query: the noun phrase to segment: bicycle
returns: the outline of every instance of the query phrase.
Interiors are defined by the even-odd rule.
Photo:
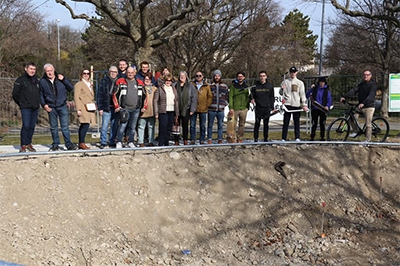
[[[361,141],[365,141],[366,127],[365,123],[363,127],[361,127],[355,115],[358,111],[357,105],[349,103],[346,101],[342,102],[349,107],[345,112],[344,116],[336,119],[330,123],[327,129],[327,141],[346,141],[349,136],[352,138],[357,138]],[[389,132],[389,124],[385,118],[381,117],[376,117],[372,119],[372,131],[371,142],[383,142],[387,139]],[[350,134],[351,128],[350,123],[353,122],[352,124],[356,126],[355,133]]]

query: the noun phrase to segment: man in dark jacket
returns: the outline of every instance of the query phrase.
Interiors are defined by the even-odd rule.
[[[372,119],[375,109],[375,99],[377,88],[377,84],[372,78],[372,74],[370,70],[365,70],[363,74],[363,81],[356,87],[351,90],[343,96],[340,100],[341,102],[345,100],[345,98],[353,96],[354,94],[358,94],[358,107],[362,112],[365,118],[366,130],[366,140],[368,143],[371,139],[372,133]],[[350,135],[351,138],[357,136],[357,132],[355,132]]]
[[[31,152],[36,152],[32,145],[32,139],[34,132],[35,126],[37,122],[38,117],[38,113],[40,105],[39,82],[38,78],[36,75],[36,65],[32,62],[30,62],[25,65],[25,74],[21,76],[15,81],[12,94],[13,99],[19,107],[21,111],[22,121],[22,125],[20,133],[20,141],[21,143],[20,152],[26,152],[27,150]]]
[[[259,130],[262,119],[263,121],[263,128],[264,142],[267,142],[268,140],[269,125],[270,113],[274,108],[274,100],[275,102],[274,89],[273,84],[267,80],[267,75],[266,71],[260,71],[259,76],[260,80],[255,83],[255,87],[251,91],[251,96],[250,94],[251,103],[255,104],[255,116],[254,137],[254,141],[258,143],[259,134]]]
[[[59,120],[63,136],[65,143],[65,147],[69,150],[75,150],[79,147],[71,142],[69,126],[69,111],[67,105],[67,91],[71,92],[73,90],[73,86],[69,80],[61,74],[57,74],[53,65],[48,63],[44,65],[44,74],[40,81],[40,99],[42,107],[47,111],[49,116],[50,128],[53,141],[50,151],[55,151],[60,150],[59,143],[60,145],[60,140],[58,128],[58,120]]]
[[[155,86],[157,85],[157,82],[155,78],[152,74],[150,68],[150,63],[146,61],[142,61],[140,64],[140,69],[135,76],[135,78],[138,82],[140,80],[143,85],[144,83],[145,76],[149,76],[151,79],[152,84]]]
[[[115,66],[111,66],[109,69],[109,73],[101,80],[99,88],[97,95],[97,105],[99,113],[102,118],[102,123],[100,137],[100,148],[103,149],[107,144],[108,127],[111,121],[111,127],[108,144],[110,148],[115,148],[115,143],[116,135],[118,127],[118,120],[119,114],[115,112],[115,109],[112,98],[112,94],[116,91],[117,87],[115,83],[117,79],[118,72],[118,68]]]

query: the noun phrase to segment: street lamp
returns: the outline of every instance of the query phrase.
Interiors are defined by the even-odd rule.
[[[57,35],[58,47],[57,45],[58,49],[58,61],[60,61],[60,38],[59,27],[60,19],[57,19]]]
[[[320,45],[320,51],[319,68],[319,75],[320,77],[322,73],[322,69],[323,53],[323,43],[324,25],[325,7],[325,0],[323,0],[322,5],[322,11],[321,28]]]

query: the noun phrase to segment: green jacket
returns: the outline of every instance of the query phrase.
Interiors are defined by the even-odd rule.
[[[238,110],[244,110],[249,108],[249,89],[246,83],[244,82],[240,85],[236,80],[234,81],[233,81],[230,87],[229,96],[229,109]]]

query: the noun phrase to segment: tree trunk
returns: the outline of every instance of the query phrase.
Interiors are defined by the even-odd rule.
[[[134,56],[135,63],[139,66],[139,64],[143,61],[149,61],[150,58],[153,52],[154,48],[150,47],[140,47],[137,51]]]

